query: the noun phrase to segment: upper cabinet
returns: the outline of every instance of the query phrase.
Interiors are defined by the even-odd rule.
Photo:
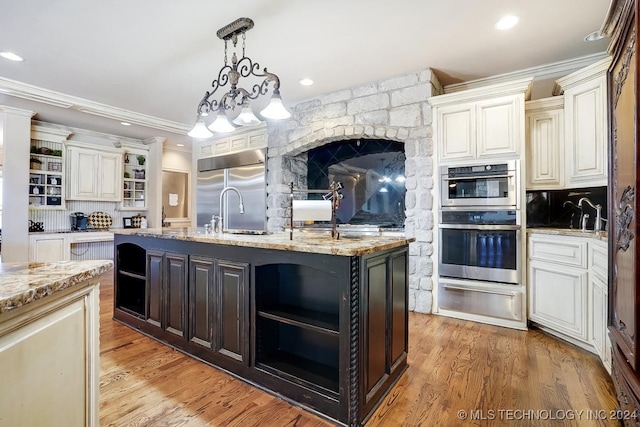
[[[65,176],[64,172],[65,156],[65,141],[72,132],[59,128],[50,128],[38,125],[32,125],[29,171],[29,209],[65,209]]]
[[[564,163],[564,98],[560,96],[526,102],[526,158],[527,164],[526,189],[531,190],[547,190],[563,188],[565,168]]]
[[[95,148],[88,149],[72,145],[67,149],[68,163],[67,175],[69,179],[69,200],[77,200],[122,201],[122,170],[123,159],[121,149]]]
[[[122,209],[125,210],[143,210],[147,209],[147,176],[147,163],[148,151],[138,150],[127,150],[124,155]]]
[[[214,138],[200,142],[196,153],[198,158],[203,158],[238,152],[247,150],[262,149],[267,147],[267,132],[266,128],[263,124],[249,131],[236,131],[221,138]]]
[[[429,98],[429,102],[434,108],[434,136],[437,142],[438,157],[441,162],[481,159],[502,158],[517,158],[521,152],[524,142],[524,104],[529,95],[532,79],[521,80],[451,93]]]
[[[606,73],[611,62],[611,58],[606,58],[558,80],[554,89],[554,94],[564,93],[564,131],[566,180],[564,184],[564,188],[572,188],[602,186],[607,186],[607,131],[608,127],[607,112],[607,92]]]

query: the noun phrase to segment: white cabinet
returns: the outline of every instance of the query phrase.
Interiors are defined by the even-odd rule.
[[[56,427],[79,426],[97,427],[99,423],[99,287],[97,279],[88,279],[66,290],[55,292],[42,299],[0,314],[0,377],[4,383],[0,390],[0,424],[4,426],[45,426]]]
[[[477,158],[517,155],[520,151],[520,147],[523,142],[521,134],[523,130],[524,106],[524,97],[514,95],[476,102],[476,117]]]
[[[444,162],[465,160],[500,158],[517,158],[521,151],[524,143],[524,102],[529,93],[531,78],[513,82],[505,83],[432,97],[428,101],[434,108],[434,132],[437,142],[439,159]]]
[[[65,233],[54,233],[52,234],[31,234],[29,237],[29,262],[66,261],[70,260],[70,245]]]
[[[529,319],[542,329],[599,355],[606,369],[610,371],[611,363],[611,346],[607,332],[608,289],[607,284],[607,243],[599,240],[595,236],[589,237],[558,235],[550,235],[543,232],[531,232],[528,241],[528,263]]]
[[[607,131],[608,127],[607,112],[607,91],[606,72],[610,63],[610,58],[606,58],[590,66],[557,80],[554,93],[564,93],[565,115],[565,163],[567,178],[565,184],[566,188],[590,187],[607,185]]]
[[[65,150],[64,140],[72,133],[67,130],[48,127],[32,124],[29,172],[29,209],[65,209],[65,176],[64,172]]]
[[[555,236],[531,236],[529,240],[529,318],[538,323],[580,341],[587,341],[588,337],[587,318],[587,297],[588,275],[586,267],[587,242],[571,241]]]
[[[438,108],[436,116],[436,127],[438,130],[438,146],[441,159],[474,159],[476,155],[475,109],[473,104],[469,103],[465,104],[445,106]]]
[[[262,125],[247,131],[236,131],[230,135],[205,141],[199,142],[199,148],[196,150],[198,158],[208,157],[248,150],[262,149],[267,147],[267,135],[266,126]]]
[[[122,210],[143,210],[147,209],[148,184],[147,163],[148,151],[130,150],[125,152],[124,159],[123,187],[121,191],[123,192],[122,201]]]
[[[76,147],[68,147],[69,164],[68,173],[70,184],[68,199],[77,200],[120,201],[122,197],[122,156],[120,152],[103,151],[96,149],[88,149]]]
[[[547,190],[563,188],[565,171],[564,158],[564,97],[557,96],[549,98],[526,102],[525,108],[526,124],[526,159],[527,167],[526,186],[527,190]]]
[[[608,317],[608,265],[607,246],[605,242],[595,241],[590,243],[589,248],[590,270],[590,313],[592,314],[590,325],[590,339],[597,353],[601,359],[606,369],[611,373],[611,345],[607,329]]]

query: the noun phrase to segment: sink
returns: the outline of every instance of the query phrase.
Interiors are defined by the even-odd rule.
[[[224,232],[227,234],[249,235],[264,235],[271,234],[270,232],[262,230],[249,230],[233,229],[229,229]]]

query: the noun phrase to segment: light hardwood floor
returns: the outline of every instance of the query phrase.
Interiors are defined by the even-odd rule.
[[[367,427],[416,426],[620,426],[610,413],[617,405],[610,378],[596,356],[535,330],[524,332],[438,316],[409,313],[409,368],[367,423]],[[113,310],[113,279],[111,271],[102,276],[101,292],[100,335],[101,343],[100,426],[301,426],[332,426],[329,422],[145,336],[112,320]],[[459,416],[463,410],[467,418]]]

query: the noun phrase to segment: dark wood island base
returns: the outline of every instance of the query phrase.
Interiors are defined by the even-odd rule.
[[[334,241],[324,236],[298,238],[288,242],[288,234],[259,236],[215,236],[147,230],[135,234],[115,234],[115,284],[114,315],[115,319],[177,349],[222,369],[241,379],[342,425],[356,426],[364,423],[407,368],[408,328],[408,239],[371,237]]]

